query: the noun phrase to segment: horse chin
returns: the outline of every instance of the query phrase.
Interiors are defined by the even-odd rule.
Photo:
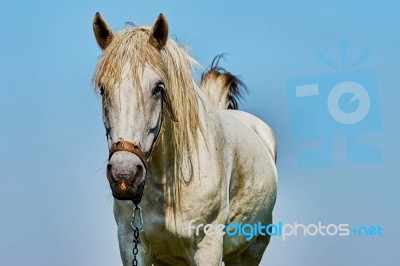
[[[142,197],[143,192],[144,188],[145,180],[144,180],[136,186],[128,186],[124,181],[112,184],[110,183],[112,194],[115,199],[127,201],[127,200],[139,202]]]
[[[139,197],[137,196],[127,194],[123,195],[117,195],[113,193],[113,197],[118,200],[125,201],[133,201],[137,199]]]

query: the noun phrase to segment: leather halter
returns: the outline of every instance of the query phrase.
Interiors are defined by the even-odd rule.
[[[146,159],[146,157],[143,151],[137,144],[127,141],[122,138],[119,138],[117,142],[113,143],[109,151],[109,156],[108,160],[110,160],[112,156],[115,152],[122,151],[124,151],[132,153],[138,156],[143,164],[146,170],[147,170],[148,163],[149,163],[151,159],[154,152],[155,147],[159,140],[163,126],[163,120],[161,116],[161,125],[160,130],[159,130],[155,139],[152,144],[149,155]]]
[[[110,160],[112,156],[115,152],[122,151],[130,152],[131,153],[139,157],[144,166],[145,170],[147,170],[148,164],[150,161],[154,152],[156,144],[158,143],[163,127],[163,114],[161,117],[161,126],[154,141],[153,141],[149,154],[150,155],[146,158],[145,154],[141,148],[141,147],[134,143],[127,141],[122,138],[119,138],[117,142],[113,143],[109,151],[109,156],[108,160]],[[136,198],[132,199],[132,202],[136,205],[140,203],[143,193],[145,182],[145,180],[139,194]]]
[[[115,152],[122,151],[130,152],[139,157],[145,169],[147,170],[148,162],[150,161],[152,154],[154,150],[154,147],[158,140],[158,138],[160,134],[158,134],[153,144],[150,152],[150,156],[146,159],[145,155],[143,151],[139,146],[134,143],[127,141],[126,141],[121,138],[119,138],[117,142],[113,143],[110,150],[108,160],[110,160],[112,156]],[[145,181],[144,181],[142,185],[139,193],[135,198],[131,199],[134,204],[139,204],[142,198]]]
[[[157,134],[156,137],[153,142],[150,150],[149,155],[146,159],[146,157],[143,151],[137,144],[127,141],[122,138],[119,138],[117,142],[113,143],[109,151],[109,156],[108,160],[110,160],[113,154],[118,151],[124,151],[132,153],[138,156],[143,164],[146,170],[154,152],[155,147],[159,140],[163,126],[164,123],[163,114],[161,116],[161,124],[160,129]],[[164,107],[163,105],[164,101],[162,101],[161,105],[161,109],[162,111]],[[174,122],[175,120],[171,118]]]

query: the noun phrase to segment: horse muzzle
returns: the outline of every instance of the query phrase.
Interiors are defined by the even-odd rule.
[[[140,202],[144,187],[146,176],[146,162],[143,158],[143,154],[131,146],[131,143],[125,142],[118,142],[112,145],[110,152],[109,161],[107,167],[107,176],[112,192],[114,198],[121,200],[130,200]]]

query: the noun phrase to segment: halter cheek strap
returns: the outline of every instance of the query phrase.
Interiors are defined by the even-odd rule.
[[[112,156],[115,152],[122,151],[124,151],[132,153],[138,156],[146,169],[147,169],[148,163],[151,159],[154,152],[155,147],[159,140],[162,129],[163,120],[161,117],[161,127],[157,134],[156,138],[153,142],[151,147],[149,157],[148,155],[147,159],[143,151],[137,144],[124,140],[120,137],[117,142],[113,143],[110,149],[109,154],[108,160],[110,160]]]
[[[161,127],[157,134],[155,139],[152,144],[148,158],[147,159],[142,149],[136,144],[125,140],[121,138],[119,138],[117,142],[113,143],[111,147],[109,152],[109,156],[108,160],[110,160],[113,154],[118,151],[124,151],[132,153],[138,156],[146,169],[147,169],[148,163],[151,159],[154,152],[155,147],[159,140],[160,136],[163,126],[163,117],[161,117]]]

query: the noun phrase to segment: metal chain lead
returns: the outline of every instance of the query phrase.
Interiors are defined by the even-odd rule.
[[[133,250],[133,257],[132,266],[138,266],[137,253],[138,255],[138,244],[140,243],[139,236],[139,230],[135,230],[134,228],[134,237],[133,241],[134,245]]]
[[[132,266],[137,266],[138,264],[137,258],[138,252],[138,245],[140,242],[139,236],[139,232],[143,227],[143,220],[142,209],[139,204],[134,203],[136,204],[135,205],[133,209],[133,213],[131,221],[131,225],[133,229],[133,241],[134,245],[133,250],[133,257]],[[137,221],[136,221],[138,218],[138,224]]]

